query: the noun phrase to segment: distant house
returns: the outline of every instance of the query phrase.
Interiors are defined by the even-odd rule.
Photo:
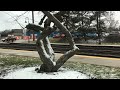
[[[11,30],[13,35],[16,36],[23,36],[23,29],[13,29]]]
[[[24,34],[23,31],[23,29],[12,29],[11,32],[12,36],[13,35],[18,39],[22,39]]]

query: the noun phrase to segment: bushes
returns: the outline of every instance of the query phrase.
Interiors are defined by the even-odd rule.
[[[120,41],[120,35],[118,34],[111,34],[105,38],[105,42],[112,43],[119,43]]]

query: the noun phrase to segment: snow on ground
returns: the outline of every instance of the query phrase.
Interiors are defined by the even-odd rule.
[[[62,68],[57,72],[47,73],[36,73],[35,68],[37,67],[30,67],[26,68],[17,70],[14,72],[12,72],[5,76],[3,79],[89,79],[88,76],[85,75],[79,72],[75,71],[69,70]]]

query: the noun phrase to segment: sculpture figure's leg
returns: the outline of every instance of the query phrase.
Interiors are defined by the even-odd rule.
[[[53,48],[52,48],[49,40],[47,36],[45,39],[43,39],[44,46],[46,51],[49,56],[50,56],[51,60],[55,61],[55,56]]]
[[[66,61],[74,55],[76,54],[76,52],[80,49],[76,48],[68,51],[59,58],[56,63],[56,67],[55,65],[54,68],[52,70],[53,72],[58,70]]]
[[[51,72],[51,68],[52,69],[54,65],[53,62],[50,57],[47,53],[44,47],[43,41],[41,40],[40,39],[38,46],[37,44],[37,49],[40,56],[41,60],[43,63],[44,64],[40,67],[40,71]]]
[[[53,31],[55,30],[52,30],[52,29],[48,27],[48,28],[45,29],[38,38],[36,43],[37,45],[37,49],[39,54],[41,58],[41,60],[43,63],[40,68],[41,69],[37,71],[39,72],[43,71],[47,72],[51,72],[51,71],[55,64],[54,63],[54,58],[55,60],[54,53],[54,52],[50,44],[49,40],[47,36]]]

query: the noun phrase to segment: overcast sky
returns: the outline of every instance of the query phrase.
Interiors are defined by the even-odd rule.
[[[114,17],[117,21],[118,19],[120,24],[120,11],[115,11],[115,17]]]
[[[20,16],[18,19],[18,20],[20,24],[24,27],[28,24],[26,23],[25,22],[25,17],[27,22],[29,21],[31,23],[32,21],[32,12],[30,11],[25,12],[27,11],[0,11],[0,31],[3,31],[7,29],[21,29],[21,26],[17,23],[13,17],[17,18],[15,17],[18,16],[22,14],[24,15]],[[34,18],[35,16],[35,24],[38,24],[40,20],[43,15],[44,14],[38,11],[34,11],[34,16],[35,14]],[[120,22],[120,11],[115,11],[115,18],[114,16],[115,20],[119,20],[119,24]],[[24,14],[22,13],[26,13]],[[27,16],[28,18],[26,18]],[[27,19],[29,18],[29,20]]]
[[[21,26],[16,22],[14,18],[17,18],[17,16],[22,15],[20,14],[24,14],[17,19],[19,20],[18,21],[24,28],[27,24],[29,23],[28,22],[32,23],[32,12],[30,11],[25,12],[27,11],[0,11],[0,31],[2,31],[8,29],[21,29]],[[38,24],[40,20],[43,15],[43,13],[36,11],[34,11],[34,14],[35,24]],[[25,19],[27,22],[27,23],[25,23]]]

